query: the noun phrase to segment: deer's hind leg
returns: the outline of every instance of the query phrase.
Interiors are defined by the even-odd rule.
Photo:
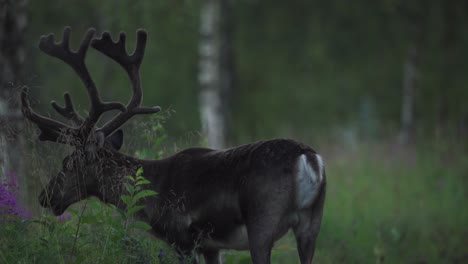
[[[246,225],[252,262],[255,264],[270,264],[271,252],[275,241],[285,234],[290,227],[290,218],[286,215],[288,211],[289,198],[287,193],[278,191],[276,196],[274,198],[268,197],[262,197],[257,194],[251,198],[255,201],[270,201],[266,204],[262,203],[253,203],[247,212]]]
[[[320,228],[323,212],[324,203],[325,197],[325,187],[324,185],[317,199],[311,208],[303,209],[299,214],[299,221],[297,225],[293,228],[297,243],[297,246],[301,264],[308,264],[312,263],[315,251],[316,241]]]

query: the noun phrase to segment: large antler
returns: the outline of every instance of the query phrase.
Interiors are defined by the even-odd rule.
[[[152,114],[157,113],[161,110],[158,106],[152,107],[141,107],[142,95],[141,82],[139,74],[139,70],[144,54],[147,37],[146,31],[142,30],[137,30],[137,41],[135,50],[133,54],[129,55],[126,50],[126,35],[122,31],[117,42],[114,43],[109,32],[103,32],[101,39],[93,39],[91,46],[111,58],[122,66],[128,74],[132,84],[132,98],[127,104],[125,112],[121,112],[99,130],[107,136],[117,129],[133,116],[139,114]]]
[[[80,144],[87,140],[89,135],[104,112],[112,110],[120,110],[121,112],[103,127],[99,131],[107,136],[118,128],[134,115],[156,113],[160,111],[160,107],[154,107],[148,108],[140,106],[142,95],[139,73],[139,68],[143,58],[146,41],[146,32],[140,30],[137,34],[137,47],[133,55],[127,55],[125,48],[125,34],[121,33],[119,42],[115,43],[112,40],[109,33],[104,33],[101,39],[92,40],[95,30],[90,28],[85,35],[77,52],[72,51],[69,46],[69,42],[71,29],[67,26],[64,30],[62,39],[60,43],[56,43],[54,39],[54,33],[41,37],[39,48],[48,55],[58,58],[73,68],[85,85],[91,103],[89,113],[85,120],[75,111],[70,95],[66,92],[64,96],[65,102],[65,107],[59,106],[56,102],[52,101],[52,107],[60,114],[73,122],[76,127],[72,127],[46,117],[40,115],[32,110],[29,103],[27,88],[23,88],[21,95],[22,107],[22,111],[24,115],[41,129],[40,140],[46,140],[75,145]],[[103,102],[84,62],[87,50],[91,41],[94,48],[118,62],[127,72],[131,80],[133,89],[133,94],[132,98],[125,108],[123,104],[116,102]]]
[[[121,103],[115,102],[103,102],[100,97],[99,93],[90,75],[84,62],[89,45],[95,33],[95,29],[89,29],[85,35],[77,52],[72,51],[69,46],[69,42],[71,30],[69,26],[64,29],[62,40],[60,43],[55,43],[54,38],[54,34],[50,34],[46,36],[41,37],[39,48],[44,52],[51,56],[58,58],[73,68],[84,84],[86,88],[90,102],[89,116],[86,118],[81,126],[82,132],[86,137],[104,112],[112,110],[116,110],[125,111],[125,107]]]

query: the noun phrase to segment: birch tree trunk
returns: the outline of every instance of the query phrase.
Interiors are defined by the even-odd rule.
[[[231,39],[232,32],[230,15],[229,0],[204,0],[201,7],[200,19],[199,66],[199,76],[198,76],[200,88],[199,103],[203,132],[207,136],[209,147],[217,149],[226,147],[226,139],[227,135],[229,103],[228,97],[230,92],[233,88],[233,67]]]
[[[19,133],[20,129],[22,116],[19,108],[19,104],[17,89],[22,77],[22,70],[25,56],[24,39],[24,34],[27,24],[27,14],[26,10],[27,4],[27,0],[18,0],[14,1],[0,0],[0,178],[12,173],[21,175],[22,166],[21,165],[21,137]]]
[[[408,52],[403,67],[402,95],[401,116],[401,124],[399,136],[399,140],[401,144],[408,144],[414,139],[415,127],[414,121],[415,119],[415,95],[417,87],[419,75],[419,66],[421,53],[422,39],[422,21],[417,19],[410,24],[413,38],[408,48]]]

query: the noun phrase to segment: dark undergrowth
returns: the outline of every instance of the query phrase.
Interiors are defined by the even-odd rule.
[[[466,206],[468,195],[468,156],[463,152],[448,148],[426,147],[411,151],[374,146],[363,146],[358,150],[327,158],[327,196],[322,228],[317,244],[315,263],[468,263],[468,210]],[[176,263],[172,248],[139,229],[124,232],[122,220],[114,209],[94,199],[90,199],[74,206],[67,211],[68,217],[58,219],[43,212],[40,217],[3,216],[0,228],[0,263],[162,263]],[[272,256],[273,263],[299,263],[293,236],[289,234],[276,243]],[[227,251],[224,255],[226,264],[251,263],[248,252]]]

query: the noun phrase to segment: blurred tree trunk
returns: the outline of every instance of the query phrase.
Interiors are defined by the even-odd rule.
[[[217,149],[226,147],[229,105],[229,94],[233,89],[233,84],[234,72],[232,50],[232,25],[229,0],[204,0],[201,7],[200,21],[199,64],[199,76],[198,76],[200,87],[199,103],[203,132],[208,138],[208,146]]]
[[[454,81],[454,74],[456,55],[455,45],[457,40],[456,37],[457,26],[456,17],[456,8],[458,8],[458,2],[452,1],[444,1],[443,8],[444,22],[441,43],[442,53],[443,55],[441,65],[441,80],[440,87],[438,90],[437,114],[436,135],[440,137],[444,135],[447,130],[449,125],[448,122],[450,104],[449,99],[450,93],[453,89]]]
[[[22,77],[25,54],[24,34],[27,24],[27,0],[18,0],[14,1],[0,0],[0,173],[0,177],[10,173],[21,175],[21,162],[22,158],[21,149],[21,135],[19,134],[22,116],[19,107],[19,103],[17,89],[20,84]]]
[[[407,56],[403,68],[402,98],[401,119],[400,142],[404,144],[409,143],[409,142],[413,136],[414,130],[414,119],[415,97],[415,93],[417,82],[419,49],[413,42],[409,48]]]
[[[409,45],[403,68],[402,94],[401,117],[401,124],[399,136],[399,140],[401,144],[409,144],[414,140],[415,126],[414,122],[415,120],[415,96],[418,83],[418,79],[420,71],[419,67],[423,37],[423,24],[422,17],[420,14],[408,17],[410,30],[412,38]]]

